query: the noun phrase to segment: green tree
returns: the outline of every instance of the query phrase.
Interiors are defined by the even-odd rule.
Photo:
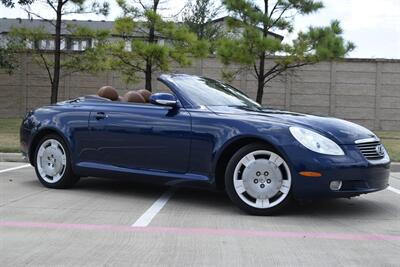
[[[64,51],[62,60],[60,58],[60,79],[77,72],[85,72],[96,73],[100,71],[108,70],[110,65],[105,50],[107,40],[110,36],[110,31],[101,29],[93,30],[86,27],[77,26],[73,24],[66,24],[66,30],[69,38],[75,41],[82,40],[96,42],[96,47],[88,47],[83,51]],[[53,39],[52,34],[48,32],[43,28],[37,27],[39,28],[12,28],[9,34],[9,38],[14,43],[18,43],[20,46],[14,46],[14,52],[19,53],[24,52],[28,52],[36,63],[41,66],[46,70],[50,83],[53,84],[53,77],[52,70],[54,67],[54,59],[52,50],[43,49],[38,46],[39,42]]]
[[[294,27],[293,23],[296,16],[305,15],[315,12],[323,8],[322,2],[311,0],[264,0],[263,4],[259,5],[252,1],[246,0],[224,0],[225,7],[233,17],[227,21],[231,32],[230,37],[220,40],[217,51],[219,57],[226,66],[232,63],[241,64],[243,68],[251,71],[257,80],[257,94],[256,101],[261,104],[264,89],[268,82],[289,69],[297,68],[304,65],[317,63],[322,60],[334,60],[343,57],[355,47],[353,43],[345,41],[342,36],[342,30],[338,21],[334,21],[327,27],[309,27],[307,31],[299,32],[297,36],[292,43],[284,43],[279,39],[272,36],[269,32],[280,31],[292,32]],[[266,68],[266,58],[275,55],[272,68]]]
[[[108,14],[109,4],[106,2],[101,3],[94,1],[89,2],[89,0],[47,0],[43,1],[39,0],[1,0],[6,7],[13,8],[17,4],[24,8],[24,9],[30,16],[34,16],[46,20],[54,29],[54,33],[45,32],[39,29],[20,31],[19,34],[25,33],[27,38],[28,37],[38,41],[40,37],[54,40],[53,61],[50,63],[49,58],[42,53],[39,54],[47,71],[51,85],[51,103],[57,102],[58,95],[58,91],[61,69],[61,39],[62,29],[67,26],[63,21],[63,16],[72,14],[93,13],[106,15]],[[35,11],[32,4],[39,1],[42,4],[50,8],[54,13],[55,20],[45,18],[41,15],[39,10]]]
[[[192,1],[188,0],[186,6],[187,7],[183,10],[182,19],[183,23],[188,27],[190,31],[194,32],[200,40],[208,40],[211,45],[211,52],[214,52],[214,42],[223,36],[223,23],[213,23],[213,20],[216,19],[221,12],[223,6],[216,4],[216,2],[212,0],[200,0]]]
[[[5,70],[8,74],[12,74],[13,72],[18,66],[19,61],[17,56],[17,52],[19,49],[19,44],[14,42],[11,40],[5,40],[4,44],[0,45],[0,69],[1,69]]]
[[[152,90],[152,74],[157,71],[169,71],[171,62],[175,62],[182,66],[191,64],[190,57],[202,57],[206,56],[208,49],[208,45],[206,41],[199,41],[195,34],[191,33],[188,28],[182,25],[178,25],[171,21],[167,21],[159,14],[160,6],[160,0],[142,1],[143,0],[134,1],[130,4],[122,0],[116,0],[123,11],[123,16],[115,20],[115,34],[123,36],[123,40],[114,41],[111,45],[111,51],[113,66],[114,69],[120,71],[128,82],[135,82],[138,78],[138,74],[144,74],[145,78],[145,86],[147,90]]]

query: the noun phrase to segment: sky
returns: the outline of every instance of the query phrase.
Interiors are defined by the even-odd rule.
[[[356,49],[349,54],[348,57],[357,58],[390,58],[400,59],[400,0],[323,0],[325,8],[314,14],[306,16],[296,17],[295,24],[295,32],[288,35],[284,33],[285,41],[289,41],[296,36],[296,33],[301,30],[306,30],[309,25],[319,26],[328,25],[331,20],[338,19],[341,23],[344,33],[344,39],[356,43]],[[121,14],[121,11],[114,0],[110,0],[111,9],[108,17],[99,16],[92,14],[66,16],[67,19],[98,20],[113,20]],[[170,0],[164,5],[163,15],[170,16],[176,13],[184,7],[186,0]],[[27,18],[27,14],[19,7],[12,9],[6,8],[0,5],[0,18]],[[43,4],[38,3],[33,6],[32,10],[39,10],[42,17],[49,18],[53,18],[53,12]]]

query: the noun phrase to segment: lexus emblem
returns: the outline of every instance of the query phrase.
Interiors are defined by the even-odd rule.
[[[383,156],[384,156],[384,148],[382,144],[381,144],[377,146],[376,145],[375,149],[378,155]]]

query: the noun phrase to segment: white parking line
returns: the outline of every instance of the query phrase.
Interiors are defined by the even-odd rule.
[[[0,173],[3,173],[19,169],[24,168],[31,166],[30,164],[25,164],[25,165],[14,167],[3,170],[0,170]]]
[[[388,186],[387,189],[388,190],[398,194],[400,194],[400,190],[390,186]]]
[[[134,227],[145,227],[149,225],[152,220],[165,205],[171,197],[173,195],[174,191],[172,188],[164,193],[154,202],[152,206],[148,209],[137,219],[135,223],[130,226]]]

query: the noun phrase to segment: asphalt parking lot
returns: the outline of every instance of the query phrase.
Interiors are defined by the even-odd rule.
[[[76,187],[66,190],[52,190],[43,187],[36,178],[33,168],[23,163],[0,163],[0,266],[42,265],[55,266],[95,266],[104,265],[127,266],[266,266],[270,265],[313,266],[400,266],[400,173],[391,173],[390,189],[352,199],[342,199],[296,205],[287,214],[271,217],[258,217],[246,215],[235,207],[224,194],[190,189],[179,189],[173,192],[168,188],[143,185],[128,181],[88,178],[81,180]]]

